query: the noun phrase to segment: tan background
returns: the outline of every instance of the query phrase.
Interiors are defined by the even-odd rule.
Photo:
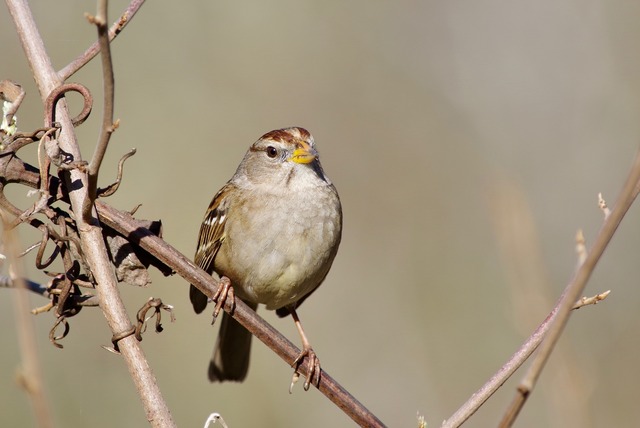
[[[592,243],[603,218],[596,204],[598,191],[613,204],[638,146],[640,128],[639,68],[640,6],[632,1],[452,2],[359,2],[300,1],[148,2],[113,46],[117,84],[116,114],[122,121],[103,168],[102,185],[114,178],[117,159],[133,146],[139,153],[128,163],[123,186],[110,202],[123,210],[143,203],[139,216],[163,220],[166,240],[191,257],[201,218],[212,195],[231,176],[247,147],[265,131],[291,125],[306,126],[316,138],[325,168],[340,192],[345,212],[344,238],[335,264],[323,287],[299,311],[324,368],[390,426],[414,426],[417,411],[435,428],[493,373],[545,316],[575,269],[574,235],[580,227]],[[636,206],[622,225],[588,287],[588,295],[612,288],[608,302],[576,312],[519,421],[521,427],[625,427],[640,419],[638,402],[640,231]],[[188,303],[186,282],[156,274],[149,289],[122,288],[131,316],[150,295],[174,304],[178,320],[159,335],[148,331],[142,344],[179,426],[201,426],[210,411],[221,412],[231,427],[350,426],[350,421],[317,391],[287,393],[291,370],[260,343],[254,344],[250,374],[245,384],[210,385],[204,376],[215,335],[208,316],[194,316]],[[71,332],[60,351],[48,344],[51,313],[34,318],[47,387],[59,427],[146,426],[145,417],[123,362],[99,348],[111,339],[99,310],[87,310],[71,322]],[[81,13],[96,11],[94,2],[33,1],[33,10],[57,69],[63,66],[95,39]],[[0,300],[0,397],[3,426],[34,426],[27,396],[13,382],[19,361],[11,292],[3,289]],[[29,92],[18,119],[23,131],[41,126],[41,105],[5,7],[0,13],[0,77],[19,81]],[[511,397],[520,372],[466,426],[494,426]],[[91,156],[102,107],[97,101],[92,118],[79,129],[84,155]],[[71,79],[88,85],[99,101],[101,90],[99,63],[94,62]],[[261,314],[297,343],[298,339],[290,319],[280,320],[262,309]],[[125,7],[124,1],[113,1],[110,21]],[[25,227],[21,231],[25,246],[36,239]],[[33,161],[35,148],[26,148],[21,155]],[[45,304],[44,299],[31,295],[32,306]],[[12,195],[24,199],[24,189],[12,189]],[[43,276],[31,269],[31,278],[42,281]]]

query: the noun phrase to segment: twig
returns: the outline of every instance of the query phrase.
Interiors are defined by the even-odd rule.
[[[591,297],[583,297],[576,302],[572,308],[574,310],[579,309],[585,306],[591,305],[595,305],[601,301],[607,298],[611,292],[611,289]]]
[[[572,308],[582,293],[596,265],[625,215],[634,201],[638,194],[638,186],[640,182],[640,151],[636,156],[635,161],[620,195],[609,215],[605,216],[605,221],[595,241],[584,262],[580,267],[572,280],[565,290],[556,314],[547,334],[538,352],[525,376],[517,388],[517,392],[502,421],[500,427],[511,427],[534,387],[569,318]]]
[[[117,210],[100,201],[96,201],[96,206],[101,222],[126,237],[132,242],[138,245],[160,261],[172,269],[189,283],[194,285],[208,297],[213,297],[219,285],[217,281],[185,256],[148,230],[128,214]],[[255,336],[282,358],[287,364],[292,365],[300,353],[299,349],[270,325],[254,311],[237,298],[232,316]],[[322,369],[318,389],[329,399],[341,409],[360,426],[375,427],[384,427],[383,423]],[[307,364],[300,364],[300,372],[307,377]],[[229,313],[231,309],[231,302],[227,301],[224,310]]]
[[[96,41],[82,54],[58,72],[58,75],[61,81],[65,81],[97,55],[100,50],[100,45],[99,41]],[[133,0],[121,15],[119,19],[111,26],[108,33],[109,37],[109,41],[112,41],[126,26],[144,3],[145,0]]]
[[[87,191],[88,181],[87,174],[78,169],[63,172],[66,188],[70,190],[68,196],[76,219],[83,251],[88,265],[96,282],[101,285],[97,288],[101,308],[112,331],[116,335],[133,328],[122,301],[117,286],[117,280],[108,256],[101,230],[94,215],[86,216],[92,211],[86,207],[91,206],[92,202]],[[7,5],[40,92],[43,103],[51,91],[60,85],[60,78],[53,68],[26,0],[6,0]],[[149,421],[155,427],[171,427],[175,425],[152,372],[137,340],[133,337],[128,337],[118,342],[123,356],[143,404]],[[57,141],[61,149],[68,153],[77,161],[82,159],[74,130],[64,100],[57,103],[56,116],[61,125],[61,131]]]
[[[559,299],[555,306],[545,319],[500,369],[477,391],[448,419],[443,422],[442,428],[448,428],[459,427],[481,407],[513,374],[517,369],[521,367],[530,356],[538,347],[546,335],[557,312],[562,299]],[[584,298],[574,304],[574,310],[591,303],[580,304],[584,301],[589,301],[599,299],[598,301],[603,300],[608,296],[609,292],[605,292],[588,299]]]
[[[147,229],[145,224],[133,218],[130,213],[120,211],[98,200],[95,204],[101,223],[106,227],[112,229],[132,243],[147,251],[151,256],[174,271],[189,283],[193,284],[210,298],[214,295],[219,283],[210,275],[195,265],[185,256]],[[233,317],[284,360],[291,365],[300,352],[295,346],[240,300],[236,300],[236,306]],[[323,370],[319,390],[356,422],[362,426],[381,427],[385,425]],[[4,179],[11,183],[18,183],[34,188],[38,187],[39,173],[32,167],[25,164],[18,157],[4,160],[0,157],[0,169],[5,171]],[[63,193],[57,190],[59,185],[57,177],[50,177],[52,198],[63,198]],[[301,372],[305,377],[307,364],[301,364]],[[224,310],[230,310],[227,305]],[[12,211],[19,213],[18,209]],[[33,227],[38,227],[37,222]]]
[[[558,310],[569,289],[571,283],[565,289],[551,312],[532,334],[498,371],[478,390],[451,416],[443,422],[442,427],[450,428],[459,426],[475,413],[484,402],[489,399],[530,356],[537,348],[545,337]],[[576,237],[576,249],[578,256],[578,269],[583,268],[588,255],[586,249],[583,235],[579,232]],[[608,291],[588,299],[572,299],[573,303],[572,307],[576,309],[592,302],[595,303],[607,297]],[[640,191],[640,181],[633,189],[631,196],[635,197]],[[610,220],[608,213],[603,209],[603,204],[599,201],[599,205],[605,214],[607,221]],[[616,206],[623,204],[624,192],[619,202]],[[599,235],[603,235],[606,230],[604,226]]]
[[[98,13],[95,17],[87,15],[88,20],[97,26],[102,61],[104,101],[103,106],[103,116],[101,129],[99,139],[96,145],[92,159],[89,165],[88,173],[89,195],[92,201],[96,199],[97,195],[97,185],[98,175],[102,161],[106,152],[111,135],[117,127],[117,123],[113,122],[114,110],[114,78],[109,36],[107,26],[107,0],[99,0],[98,5]]]
[[[75,189],[68,194],[76,219],[86,260],[96,281],[101,285],[97,288],[102,308],[111,328],[147,411],[147,417],[154,426],[173,426],[173,422],[136,339],[130,335],[134,330],[128,319],[118,293],[112,267],[108,260],[102,237],[95,218],[82,221],[82,208],[89,200],[85,191],[77,191],[78,186],[70,187],[69,182],[82,183],[80,190],[86,189],[86,174],[72,168],[65,177],[67,188]],[[186,257],[154,235],[128,214],[116,210],[97,200],[95,205],[102,223],[147,251],[160,261],[170,267],[209,296],[213,296],[217,286],[216,280],[195,265]],[[20,34],[37,81],[44,98],[58,82],[51,75],[50,64],[25,0],[6,0]],[[300,353],[295,346],[243,303],[237,300],[233,317],[241,323],[290,365]],[[324,371],[318,389],[361,426],[383,427],[382,422],[378,419]],[[38,173],[31,167],[25,165],[17,158],[6,159],[4,180],[28,185],[37,189]],[[65,131],[72,129],[65,103],[62,99],[58,104],[56,117],[61,121],[61,133],[58,141],[62,148],[76,159],[81,159],[74,133]],[[50,192],[52,199],[67,198],[66,194],[61,191],[56,177],[50,177]],[[44,69],[39,68],[38,58],[46,59]],[[302,363],[300,371],[306,376],[306,365]],[[38,42],[32,47],[34,34]],[[34,51],[37,58],[32,57]]]

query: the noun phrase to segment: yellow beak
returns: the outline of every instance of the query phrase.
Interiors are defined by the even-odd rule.
[[[302,164],[306,164],[311,162],[315,160],[317,156],[317,151],[306,142],[304,141],[300,141],[296,143],[296,148],[293,153],[290,159],[294,162]]]

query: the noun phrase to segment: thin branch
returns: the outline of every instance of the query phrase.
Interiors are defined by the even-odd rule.
[[[558,301],[553,309],[544,320],[502,367],[477,391],[448,419],[443,422],[442,428],[448,428],[459,427],[481,407],[513,374],[517,369],[521,367],[524,363],[538,347],[545,337],[557,312],[562,299],[562,296]],[[596,304],[595,300],[602,301],[608,296],[609,292],[605,292],[590,298],[583,298],[575,303],[574,309],[577,309],[588,304]]]
[[[138,245],[161,262],[171,268],[189,283],[195,286],[211,299],[217,290],[219,283],[213,277],[197,266],[185,256],[148,230],[128,214],[115,209],[100,201],[96,201],[96,206],[101,222],[126,237],[132,242]],[[235,307],[231,316],[235,319],[291,366],[300,353],[299,349],[244,303],[240,299],[235,299]],[[329,399],[341,409],[360,426],[375,427],[384,427],[383,423],[322,369],[318,389]],[[299,367],[302,374],[307,377],[307,364],[302,363]],[[223,309],[229,313],[232,308],[229,300]]]
[[[101,232],[95,218],[83,219],[83,207],[90,201],[86,192],[87,175],[77,169],[72,169],[65,174],[66,187],[75,189],[68,196],[75,214],[86,260],[96,281],[101,285],[97,288],[102,308],[115,337],[124,337],[118,344],[147,411],[147,416],[154,426],[173,426],[173,422],[137,341],[126,333],[132,328],[117,291],[113,270],[108,260]],[[213,278],[182,255],[129,216],[98,201],[95,204],[102,222],[140,246],[177,271],[188,281],[211,297],[214,293],[218,284]],[[23,43],[43,98],[58,84],[48,61],[42,67],[32,53],[37,51],[40,58],[47,56],[25,0],[7,0],[19,33],[24,34]],[[233,316],[261,340],[291,365],[300,352],[295,346],[243,303],[237,301]],[[322,372],[319,389],[361,426],[384,427],[379,420],[325,372]],[[56,118],[61,122],[61,131],[58,141],[62,148],[76,160],[81,159],[64,100],[57,104]],[[19,166],[20,160],[11,157],[8,161],[11,166],[4,172],[20,171],[24,173],[17,177],[6,178],[7,182],[19,182],[37,187],[38,175],[33,169]],[[52,198],[60,196],[60,192],[51,189]],[[72,182],[83,184],[78,192],[78,186],[68,186]],[[306,376],[306,365],[302,364],[300,371]],[[50,177],[50,187],[54,187],[55,177]],[[37,49],[29,49],[32,43]]]
[[[144,223],[133,218],[130,213],[120,211],[99,200],[95,204],[101,223],[126,238],[129,242],[142,248],[161,263],[169,267],[189,283],[194,285],[207,296],[212,297],[218,289],[218,281],[191,262],[189,258],[179,252],[149,230]],[[300,350],[239,299],[236,299],[233,317],[284,360],[290,366],[300,353]],[[321,373],[319,389],[324,395],[341,409],[360,426],[384,427],[384,424],[323,370]],[[33,168],[25,164],[18,158],[7,159],[3,165],[3,158],[0,158],[0,170],[5,170],[5,179],[9,182],[20,183],[37,189],[39,174]],[[63,197],[62,193],[56,190],[57,178],[52,176],[50,194],[57,199]],[[307,364],[302,363],[299,368],[302,375],[307,376]],[[228,312],[231,308],[228,304],[224,309]]]
[[[65,81],[97,55],[100,50],[100,45],[99,41],[96,41],[82,54],[58,72],[58,75],[61,81]],[[145,0],[132,0],[120,17],[111,27],[108,33],[109,37],[109,41],[112,41],[126,26],[131,20],[143,4]]]
[[[601,242],[607,235],[609,240],[616,228],[610,231],[612,218],[610,210],[605,212],[606,204],[599,196],[599,205],[605,215],[605,223],[593,247],[591,256],[586,252],[583,234],[579,231],[576,237],[576,249],[579,261],[579,266],[574,280],[567,286],[551,312],[532,334],[498,371],[477,391],[449,418],[443,422],[442,427],[446,428],[457,427],[461,425],[483,405],[530,356],[537,348],[546,336],[556,315],[567,296],[572,285],[578,278],[578,273],[590,265],[586,264],[588,257],[594,258],[593,251],[601,246]],[[619,211],[626,205],[624,213],[617,213],[623,216],[628,208],[640,191],[640,181],[630,184],[633,175],[638,173],[636,169],[640,156],[639,152],[628,180],[616,206]],[[574,303],[569,307],[575,309],[590,303],[594,304],[608,296],[609,292],[605,292],[590,298],[583,298],[579,300],[575,298],[566,301]],[[575,294],[580,295],[584,287]],[[631,191],[627,190],[631,185]]]
[[[502,421],[499,427],[511,427],[532,391],[547,361],[566,325],[572,309],[586,285],[595,267],[622,220],[638,195],[638,186],[640,182],[640,151],[636,156],[635,161],[619,197],[609,215],[605,216],[605,221],[594,243],[585,260],[566,289],[551,326],[538,352],[525,376],[517,388],[517,392]]]
[[[88,179],[86,173],[77,168],[62,172],[66,187],[70,190],[68,195],[76,221],[84,255],[95,280],[99,285],[97,289],[101,307],[114,336],[133,328],[120,296],[114,271],[109,259],[103,236],[96,217],[91,211],[92,201],[88,194]],[[44,103],[50,93],[60,85],[60,78],[53,68],[26,0],[5,0],[9,10]],[[155,427],[171,427],[176,426],[138,341],[131,336],[120,340],[119,346],[144,407],[149,421]],[[62,150],[72,156],[74,161],[82,161],[76,135],[65,102],[62,100],[56,104],[56,120],[60,122],[61,128],[57,141]]]
[[[97,196],[97,183],[99,171],[103,159],[106,152],[111,135],[115,130],[117,126],[114,122],[113,118],[114,114],[114,100],[115,88],[113,68],[107,24],[107,0],[99,0],[98,5],[98,13],[95,17],[87,16],[88,20],[97,26],[102,61],[103,79],[103,90],[104,96],[102,125],[98,142],[96,145],[93,156],[88,168],[89,196],[93,202]]]

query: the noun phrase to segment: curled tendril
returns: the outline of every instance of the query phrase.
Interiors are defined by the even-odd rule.
[[[98,197],[107,197],[113,195],[118,189],[122,179],[123,173],[123,169],[125,161],[136,153],[136,149],[129,150],[129,152],[122,156],[118,164],[118,168],[117,175],[115,182],[105,188],[98,188],[97,193]]]
[[[50,331],[49,338],[52,344],[56,347],[61,349],[64,347],[57,341],[61,340],[67,336],[70,330],[69,324],[64,316],[58,318],[56,322]],[[61,336],[56,336],[56,330],[60,324],[64,324],[64,330]]]
[[[92,109],[93,99],[88,89],[83,85],[76,83],[68,83],[60,86],[51,91],[45,102],[45,106],[46,122],[47,126],[53,127],[55,122],[55,108],[57,103],[66,93],[71,91],[79,93],[83,98],[83,109],[77,116],[72,119],[72,123],[74,127],[78,126],[84,122],[88,117]]]
[[[169,311],[171,322],[175,322],[175,316],[173,312],[173,307],[170,305],[164,304],[160,298],[150,298],[137,313],[137,325],[135,330],[135,334],[138,341],[142,341],[142,334],[146,329],[146,322],[155,316],[156,317],[155,330],[158,333],[162,332],[163,328],[161,322],[161,310]],[[154,312],[149,316],[146,315],[151,309]]]

